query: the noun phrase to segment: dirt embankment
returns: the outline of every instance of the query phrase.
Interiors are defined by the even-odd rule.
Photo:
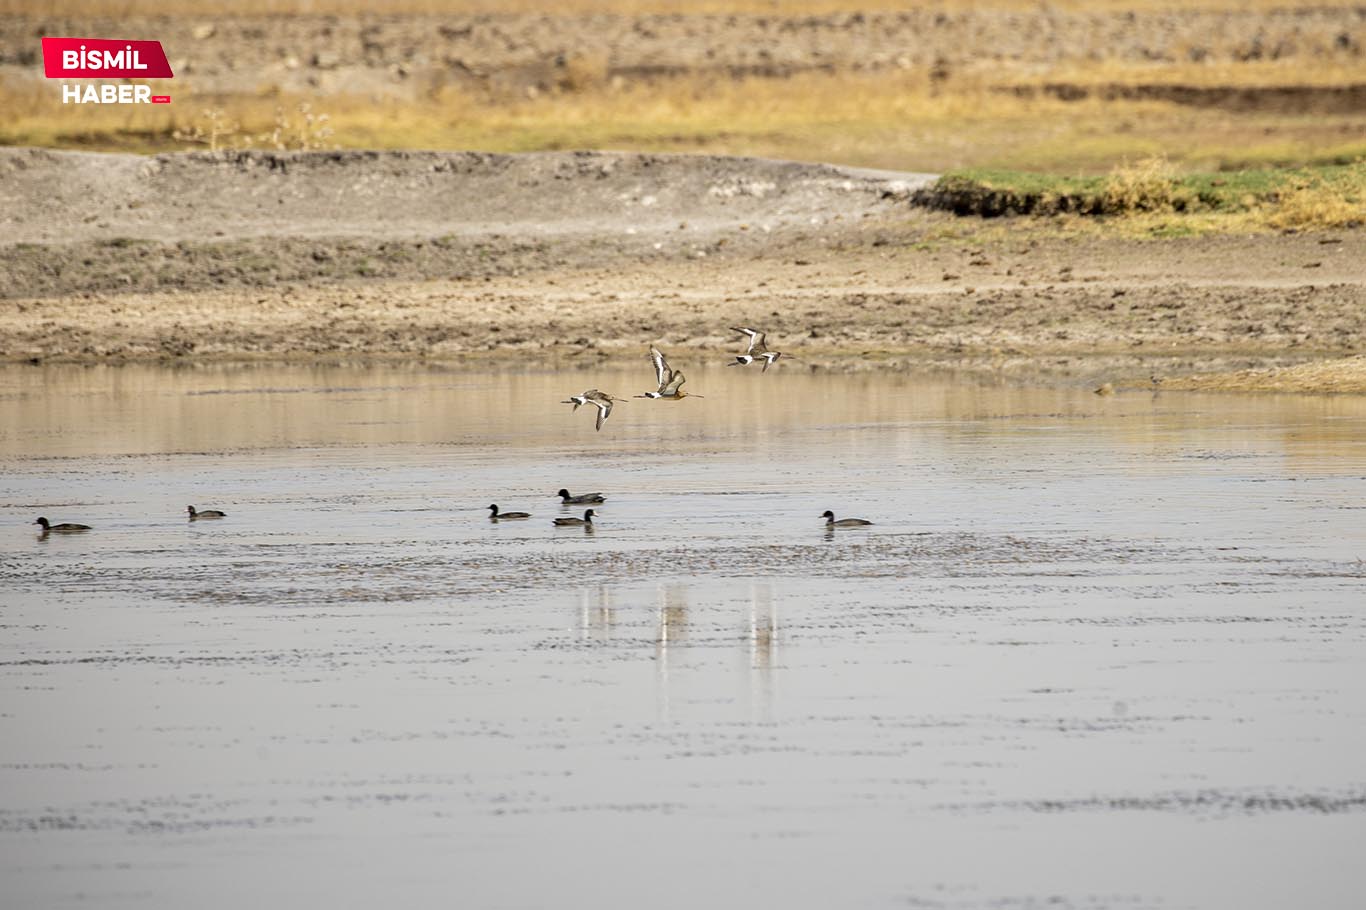
[[[1320,361],[1290,366],[1194,374],[1161,379],[1156,383],[1159,388],[1179,390],[1260,392],[1290,392],[1347,393],[1366,394],[1366,355],[1358,357]]]
[[[351,280],[483,277],[532,270],[696,258],[720,252],[755,254],[817,234],[826,240],[861,230],[863,220],[905,211],[908,197],[933,177],[751,159],[585,152],[512,155],[425,152],[195,153],[143,157],[0,148],[0,245],[5,257],[0,299],[92,292],[177,291],[237,286],[269,287],[287,283],[333,283]]]
[[[807,71],[827,72],[923,68],[941,79],[966,68],[1027,73],[1068,61],[1236,63],[1265,60],[1358,63],[1366,52],[1366,8],[1269,9],[1252,14],[1238,8],[1186,10],[1175,8],[1096,12],[1041,6],[1035,9],[916,10],[815,15],[578,15],[327,16],[82,19],[62,16],[0,18],[0,76],[17,80],[42,77],[37,35],[120,34],[159,38],[167,48],[178,80],[206,93],[257,92],[264,88],[325,93],[345,92],[416,98],[448,86],[493,93],[580,87],[585,81],[630,81],[682,75],[781,77]]]
[[[677,232],[681,221],[703,234],[749,224],[760,231],[821,217],[859,216],[886,208],[934,179],[932,175],[870,171],[826,165],[739,158],[597,152],[498,154],[471,152],[336,151],[311,153],[240,151],[143,156],[0,148],[0,229],[7,244],[127,240],[169,242],[217,238],[366,236],[388,238],[502,234],[524,238],[615,234],[646,237]]]
[[[613,154],[474,155],[425,153],[178,154],[147,158],[19,150],[0,155],[0,349],[5,359],[97,361],[197,358],[477,357],[518,361],[636,355],[653,341],[677,348],[730,349],[736,342],[728,326],[753,322],[769,332],[771,344],[812,364],[971,365],[994,369],[1055,369],[1112,378],[1294,363],[1366,351],[1366,236],[1361,232],[1156,240],[1065,238],[1026,220],[985,225],[915,208],[909,201],[925,177],[749,159]]]

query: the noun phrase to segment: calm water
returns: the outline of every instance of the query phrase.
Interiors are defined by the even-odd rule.
[[[1131,394],[1099,399],[1084,389],[1025,389],[960,378],[686,368],[698,400],[623,403],[600,432],[558,400],[593,385],[627,396],[650,386],[645,360],[628,371],[501,373],[419,368],[2,368],[0,383],[0,905],[18,907],[433,906],[520,907],[1359,907],[1366,879],[1366,399]],[[560,487],[608,494],[594,531],[552,528]],[[37,537],[37,515],[95,525],[87,535]],[[827,508],[877,524],[828,535],[818,515]],[[490,503],[535,514],[528,522],[489,523]],[[185,504],[229,511],[223,522],[185,522]]]

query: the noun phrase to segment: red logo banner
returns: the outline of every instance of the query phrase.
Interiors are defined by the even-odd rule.
[[[43,37],[41,40],[46,78],[74,79],[109,78],[135,78],[150,79],[173,78],[173,74],[165,53],[159,41],[85,38]]]

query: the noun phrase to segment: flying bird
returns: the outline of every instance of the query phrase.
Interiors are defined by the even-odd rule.
[[[596,429],[600,431],[604,422],[610,414],[614,403],[624,400],[595,389],[591,389],[561,402],[572,404],[574,412],[582,405],[589,404],[597,407]]]
[[[765,343],[766,333],[750,328],[732,326],[732,330],[748,336],[748,345],[745,354],[736,356],[734,361],[726,366],[744,366],[759,360],[763,361],[762,371],[766,372],[769,366],[784,355],[780,352],[768,350]]]
[[[691,394],[680,389],[686,380],[683,372],[672,370],[669,366],[664,355],[657,349],[652,346],[650,350],[650,357],[655,368],[658,386],[657,391],[636,395],[637,398],[666,399],[678,400]],[[691,397],[704,397],[699,394]]]
[[[588,403],[594,405],[598,410],[596,421],[596,429],[600,431],[604,422],[611,414],[614,402],[623,400],[597,390],[589,390],[583,394],[587,399]]]

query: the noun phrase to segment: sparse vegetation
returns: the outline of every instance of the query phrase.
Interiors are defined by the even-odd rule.
[[[1354,168],[1289,176],[1277,191],[1273,204],[1265,207],[1264,218],[1270,226],[1282,229],[1315,229],[1366,226],[1366,166],[1359,165]]]
[[[6,110],[0,144],[148,152],[212,146],[215,125],[203,119],[204,109],[219,111],[218,142],[230,148],[238,136],[269,137],[277,132],[281,111],[296,111],[302,103],[326,108],[328,136],[305,133],[306,141],[288,147],[478,149],[496,152],[589,148],[754,155],[932,172],[965,168],[1098,175],[1123,162],[1161,153],[1180,168],[1206,171],[1351,162],[1366,155],[1359,116],[1224,113],[1150,101],[1090,99],[1073,103],[1050,97],[1020,98],[965,79],[934,88],[925,72],[891,73],[808,73],[784,79],[737,79],[694,76],[621,84],[584,77],[580,89],[516,97],[485,96],[448,85],[418,99],[377,101],[370,97],[331,94],[325,101],[275,92],[199,99],[192,90],[178,86],[173,105],[75,110],[54,103],[50,86],[0,88],[0,106]]]
[[[276,150],[310,151],[331,148],[326,142],[333,134],[328,115],[313,113],[311,104],[304,102],[297,105],[296,112],[292,114],[277,106],[272,127],[257,134],[244,130],[239,122],[230,119],[224,110],[216,108],[201,111],[199,120],[188,129],[173,128],[172,137],[176,142],[206,146],[208,150],[262,148]]]
[[[1010,214],[1128,216],[1144,213],[1177,213],[1224,216],[1224,221],[1205,219],[1202,229],[1236,228],[1317,229],[1366,225],[1366,163],[1293,169],[1288,171],[1265,169],[1212,173],[1181,174],[1167,159],[1155,158],[1118,166],[1106,177],[1072,177],[1026,172],[967,170],[947,174],[921,196],[922,202],[958,213],[991,217]]]
[[[1101,210],[1106,213],[1166,212],[1189,209],[1195,195],[1179,182],[1176,171],[1170,161],[1162,156],[1152,156],[1131,164],[1126,162],[1114,168],[1105,180],[1101,196]]]

